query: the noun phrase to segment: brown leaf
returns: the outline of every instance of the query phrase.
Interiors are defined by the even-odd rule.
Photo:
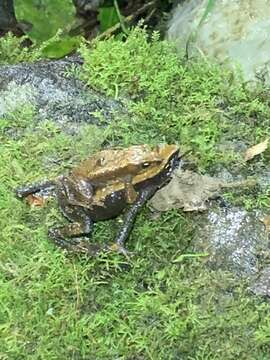
[[[268,143],[269,139],[266,139],[266,140],[256,145],[251,147],[248,149],[247,150],[245,154],[245,161],[247,161],[253,159],[255,156],[260,154],[266,150],[268,146]]]
[[[267,232],[270,232],[270,215],[268,215],[263,218],[261,220],[264,224]]]
[[[30,206],[37,207],[43,207],[45,205],[46,201],[47,200],[43,197],[31,194],[26,197],[26,200]]]

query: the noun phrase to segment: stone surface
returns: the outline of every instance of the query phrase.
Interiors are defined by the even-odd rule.
[[[227,62],[241,65],[244,75],[247,80],[253,80],[257,76],[265,78],[269,82],[270,80],[269,75],[270,45],[270,0],[216,0],[213,7],[203,22],[198,26],[204,15],[209,0],[188,0],[183,3],[174,9],[172,18],[170,22],[167,34],[169,39],[176,42],[178,48],[185,49],[187,41],[191,33],[196,34],[196,39],[194,43],[190,43],[189,50],[189,54],[194,54],[195,50],[220,62]]]
[[[260,271],[253,285],[251,285],[250,289],[253,293],[257,295],[270,297],[270,267],[266,267],[266,268]]]
[[[260,210],[247,211],[243,206],[235,207],[222,199],[222,189],[239,192],[244,190],[255,191],[259,188],[265,192],[270,187],[270,175],[268,170],[259,168],[253,178],[246,180],[243,174],[232,175],[227,169],[221,167],[215,171],[217,177],[202,176],[190,171],[178,169],[174,173],[172,181],[157,192],[149,202],[150,209],[161,212],[173,209],[180,209],[184,211],[193,211],[189,221],[193,221],[194,231],[192,243],[194,253],[204,253],[208,254],[206,265],[215,270],[221,269],[229,272],[234,276],[245,280],[248,285],[250,291],[257,295],[270,297],[270,282],[269,278],[270,266],[270,234],[263,221],[268,214]],[[254,182],[256,178],[256,188]],[[217,198],[215,201],[211,200]]]
[[[212,268],[230,271],[239,277],[247,279],[251,291],[258,295],[270,295],[270,284],[269,277],[265,274],[269,274],[269,253],[270,239],[269,234],[261,220],[264,214],[259,211],[247,211],[242,208],[232,207],[219,207],[215,206],[205,214],[198,214],[196,218],[196,229],[194,237],[194,243],[195,251],[209,253],[208,265]]]
[[[110,121],[114,112],[123,110],[122,106],[119,102],[109,99],[85,86],[83,82],[67,74],[69,69],[73,66],[80,66],[82,61],[76,56],[56,61],[45,61],[28,64],[7,65],[0,67],[0,116],[5,116],[5,114],[14,111],[24,105],[29,104],[35,108],[36,112],[36,116],[39,120],[43,120],[47,119],[55,121],[65,131],[71,133],[76,132],[80,125],[85,123],[100,124],[100,114],[103,118],[103,124]]]

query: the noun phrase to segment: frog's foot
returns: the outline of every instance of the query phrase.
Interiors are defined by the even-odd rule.
[[[124,246],[119,244],[116,242],[109,246],[107,246],[107,250],[112,251],[114,251],[119,252],[117,253],[124,255],[129,261],[130,257],[134,254],[133,253],[127,250]]]
[[[62,227],[54,228],[49,229],[48,234],[51,240],[58,246],[71,252],[87,252],[86,246],[84,244],[81,237],[82,235],[89,234],[91,231],[92,224],[89,218],[89,222],[84,224],[78,223],[72,223]]]
[[[79,237],[71,237],[67,239],[66,238],[63,234],[63,228],[53,228],[49,229],[48,234],[53,243],[59,247],[66,250],[71,253],[84,254],[88,255],[89,256],[96,256],[100,253],[105,250],[105,248],[101,246],[94,244],[90,244],[85,238]]]
[[[107,245],[91,244],[87,241],[83,239],[77,239],[76,244],[75,243],[71,244],[72,250],[74,252],[87,254],[89,256],[97,256],[103,253],[110,252],[117,252],[122,255],[123,255],[129,260],[132,255],[132,253],[128,251],[125,247],[121,246],[116,243],[114,243],[111,245]]]
[[[128,260],[132,254],[123,246],[121,244],[115,243],[111,245],[106,245],[92,244],[88,242],[85,238],[79,237],[72,237],[66,238],[66,227],[58,228],[50,228],[48,234],[54,243],[54,244],[68,251],[68,252],[85,254],[89,256],[96,256],[104,252],[108,252],[115,251],[119,253],[124,255]],[[68,225],[70,232],[71,226],[75,230],[77,225],[73,223]]]
[[[63,236],[61,232],[61,228],[51,228],[53,229],[49,229],[48,234],[50,238],[54,243],[56,245],[71,252],[76,252],[78,251],[77,248],[79,244],[79,243],[78,239],[74,238],[70,238],[69,240],[66,240]]]
[[[96,256],[100,254],[100,253],[104,251],[104,247],[100,246],[97,244],[91,244],[85,240],[83,239],[79,239],[75,245],[73,245],[72,251],[75,252],[83,254],[85,254],[90,257]]]

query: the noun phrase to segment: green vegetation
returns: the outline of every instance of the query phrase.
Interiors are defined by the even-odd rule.
[[[32,208],[15,198],[13,189],[23,183],[37,180],[60,173],[102,146],[104,142],[109,145],[126,145],[138,143],[178,142],[184,150],[192,149],[191,158],[201,171],[208,171],[221,164],[235,171],[243,169],[249,174],[247,167],[241,160],[241,155],[235,151],[223,151],[220,142],[240,140],[249,145],[259,142],[269,134],[269,117],[268,93],[262,88],[249,91],[243,83],[238,83],[230,72],[205,62],[187,62],[177,56],[172,45],[159,41],[157,33],[148,42],[145,30],[135,29],[125,43],[113,39],[93,44],[90,50],[84,45],[81,50],[85,61],[80,77],[100,91],[126,102],[130,113],[116,119],[105,131],[88,125],[77,136],[64,135],[52,121],[37,125],[33,119],[34,109],[24,108],[0,121],[0,225],[1,229],[0,244],[0,358],[6,360],[38,360],[83,359],[87,360],[178,359],[252,359],[263,360],[269,357],[270,304],[249,294],[244,280],[236,279],[230,271],[208,269],[204,256],[179,256],[193,253],[191,241],[194,229],[191,216],[177,211],[171,211],[154,220],[146,207],[139,216],[127,246],[135,254],[129,261],[117,254],[104,254],[92,259],[65,254],[48,241],[46,229],[56,223],[64,221],[53,200],[45,208]],[[103,243],[114,236],[117,230],[117,220],[97,223],[92,241]],[[259,162],[251,161],[250,171],[269,164],[269,149]],[[269,207],[269,195],[260,194],[263,208]]]
[[[12,33],[8,33],[4,36],[0,38],[0,65],[9,64],[14,64],[24,62],[32,62],[46,58],[61,58],[73,51],[78,47],[81,42],[81,37],[79,36],[70,37],[64,36],[60,30],[56,35],[39,45],[33,44],[30,46],[26,47],[25,44],[30,39],[27,36],[19,37],[14,36]]]
[[[9,33],[0,38],[0,65],[9,64],[13,64],[23,62],[29,62],[38,60],[41,56],[40,49],[33,49],[32,47],[28,48],[23,46],[23,43],[27,40],[27,36],[19,38]]]
[[[81,78],[94,88],[103,90],[106,94],[115,98],[127,98],[131,100],[128,105],[132,114],[132,120],[125,119],[118,121],[113,135],[123,144],[164,141],[169,143],[178,142],[185,148],[193,149],[194,158],[203,171],[212,165],[218,163],[235,166],[234,159],[239,163],[242,155],[230,151],[218,150],[219,141],[243,141],[248,145],[252,145],[263,140],[268,136],[270,127],[269,123],[270,111],[267,101],[266,91],[260,88],[249,92],[245,83],[239,83],[240,79],[235,79],[230,70],[222,70],[217,66],[202,60],[185,62],[183,58],[179,57],[172,45],[164,41],[160,41],[158,33],[153,33],[150,45],[144,29],[136,28],[124,44],[112,38],[106,41],[98,42],[89,49],[85,45],[81,49],[81,53],[84,58],[84,63]],[[269,150],[267,154],[269,160]]]
[[[26,1],[16,0],[15,5],[17,18],[22,21],[26,21],[33,25],[31,30],[27,32],[27,36],[17,37],[9,33],[0,38],[0,64],[27,62],[31,62],[43,58],[60,58],[74,51],[79,45],[81,41],[80,36],[69,36],[67,31],[71,29],[71,24],[74,19],[75,11],[71,0],[69,2],[60,0],[52,2],[50,1]],[[32,43],[31,47],[28,43]],[[66,24],[69,24],[67,28]]]
[[[56,34],[59,29],[64,29],[70,26],[75,16],[75,9],[72,0],[56,0],[52,1],[44,0],[15,0],[14,3],[15,10],[18,21],[26,21],[32,24],[32,29],[28,33],[29,37],[34,41],[40,43],[51,38]]]

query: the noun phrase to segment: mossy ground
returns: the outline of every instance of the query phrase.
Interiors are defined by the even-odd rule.
[[[193,232],[192,217],[179,211],[171,211],[154,220],[146,207],[139,216],[127,246],[135,254],[129,261],[117,254],[104,254],[95,258],[77,257],[65,254],[48,241],[46,229],[56,223],[64,221],[53,200],[44,208],[32,208],[15,198],[14,189],[22,184],[60,173],[102,146],[165,142],[181,144],[183,150],[192,150],[190,158],[201,172],[209,171],[217,165],[227,166],[231,171],[238,172],[244,168],[247,175],[252,175],[258,167],[269,167],[269,149],[260,159],[260,165],[254,160],[249,167],[241,160],[243,156],[235,151],[221,151],[218,143],[226,141],[240,141],[252,146],[269,135],[270,117],[267,88],[259,87],[250,92],[245,84],[236,80],[229,70],[223,70],[204,61],[187,61],[177,56],[172,46],[160,41],[156,35],[149,41],[144,30],[136,29],[125,43],[113,39],[98,43],[91,49],[81,48],[85,61],[80,77],[100,91],[117,98],[128,99],[129,114],[116,119],[105,131],[88,125],[75,137],[65,135],[50,121],[38,126],[33,121],[33,110],[25,108],[0,121],[0,208],[1,212],[0,261],[1,270],[0,279],[0,358],[9,360],[68,359],[137,359],[268,359],[270,335],[270,303],[249,294],[244,280],[236,279],[233,274],[222,269],[213,271],[207,267],[205,257],[187,257],[175,262],[179,255],[193,253],[191,244]],[[96,224],[93,240],[102,243],[112,240],[117,228],[117,221],[113,220]],[[252,206],[260,206],[269,210],[269,193],[247,193],[239,202],[249,199]]]

